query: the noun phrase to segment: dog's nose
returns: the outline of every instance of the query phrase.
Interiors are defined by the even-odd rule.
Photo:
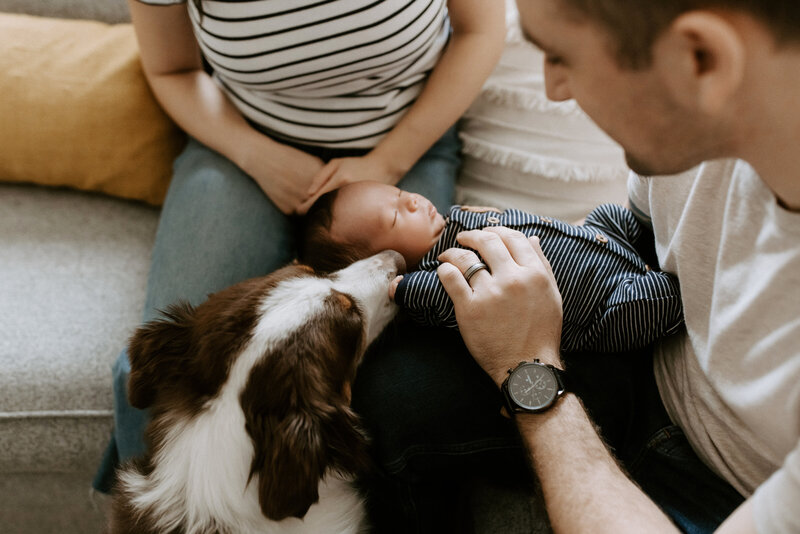
[[[396,274],[404,274],[406,271],[406,263],[403,256],[399,252],[392,250],[385,250],[379,254],[386,259],[385,260],[391,265],[393,265]]]

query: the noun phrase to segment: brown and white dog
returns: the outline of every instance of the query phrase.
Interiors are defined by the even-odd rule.
[[[128,395],[132,406],[150,411],[153,418],[147,430],[148,455],[119,469],[112,502],[111,533],[142,533],[233,534],[244,533],[358,533],[363,527],[363,503],[350,481],[367,467],[366,439],[349,404],[349,388],[366,348],[392,319],[397,309],[388,297],[388,283],[405,268],[402,256],[388,250],[329,275],[317,275],[304,266],[289,266],[263,278],[246,281],[214,294],[197,308],[186,305],[171,306],[164,318],[144,325],[134,334],[129,347],[131,370]]]

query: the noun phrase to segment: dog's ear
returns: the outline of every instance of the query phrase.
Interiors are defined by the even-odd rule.
[[[353,379],[357,360],[363,350],[363,319],[359,308],[350,296],[335,291],[325,300],[325,311],[288,336],[280,346],[274,347],[251,370],[240,400],[255,452],[249,476],[258,476],[260,506],[265,516],[275,520],[291,517],[302,518],[312,504],[318,501],[318,485],[329,470],[346,475],[357,475],[368,470],[367,438],[360,427],[358,418],[350,408],[345,385]]]
[[[248,384],[242,393],[241,400],[247,428],[255,450],[249,477],[258,476],[259,498],[262,513],[270,519],[279,520],[289,517],[303,518],[311,505],[319,500],[318,487],[329,468],[352,476],[365,471],[369,466],[366,437],[360,428],[357,416],[350,409],[342,395],[337,396],[334,403],[297,398],[301,393],[280,377],[281,373],[265,365],[259,365],[252,369]],[[280,400],[291,400],[288,405]],[[276,394],[284,399],[275,399]]]
[[[128,355],[131,367],[131,371],[128,382],[128,399],[132,406],[141,409],[147,408],[154,403],[160,384],[167,384],[181,372],[183,361],[188,355],[195,309],[186,302],[169,307],[163,314],[163,318],[148,322],[137,330],[132,337],[128,347]]]

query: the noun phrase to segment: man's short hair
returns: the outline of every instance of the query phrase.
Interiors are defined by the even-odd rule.
[[[564,7],[572,11],[575,15],[595,21],[607,30],[611,39],[611,45],[621,66],[636,69],[648,67],[652,60],[652,46],[661,33],[679,16],[686,12],[699,9],[720,9],[744,12],[761,21],[770,29],[779,45],[800,43],[800,0],[561,0]]]

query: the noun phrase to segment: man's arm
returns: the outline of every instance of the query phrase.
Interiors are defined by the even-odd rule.
[[[552,273],[535,237],[528,239],[521,233],[500,227],[459,234],[459,244],[476,249],[492,271],[480,271],[467,285],[462,273],[478,259],[473,252],[462,249],[450,249],[441,255],[440,279],[453,300],[461,333],[473,357],[499,386],[510,369],[520,361],[538,358],[543,362],[561,367],[559,348],[561,320],[561,302]],[[667,517],[622,471],[596,432],[580,402],[574,394],[567,394],[550,410],[544,413],[516,415],[516,422],[532,459],[532,464],[541,482],[550,521],[556,532],[634,533],[677,532],[676,528]],[[721,528],[720,532],[755,532],[749,504],[745,503]]]

